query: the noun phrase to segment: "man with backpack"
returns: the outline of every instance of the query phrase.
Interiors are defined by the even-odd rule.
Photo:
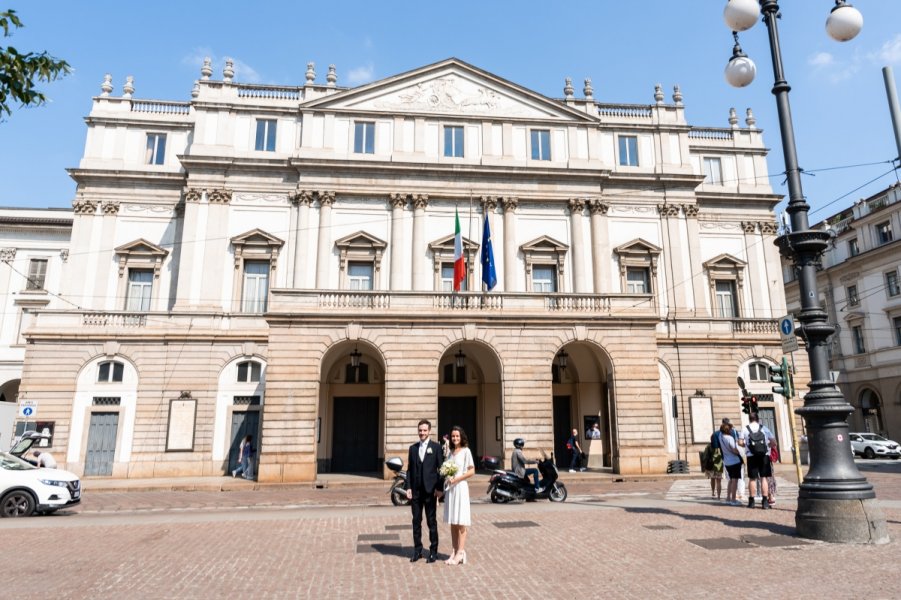
[[[754,508],[757,482],[758,477],[761,481],[762,491],[762,509],[770,509],[768,498],[769,493],[767,478],[772,475],[769,452],[775,438],[767,427],[759,423],[759,417],[757,413],[750,413],[749,418],[749,423],[743,430],[742,435],[746,451],[749,482],[749,495],[748,508]]]

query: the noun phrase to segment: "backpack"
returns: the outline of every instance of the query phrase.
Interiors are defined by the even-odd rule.
[[[747,428],[749,434],[748,439],[748,449],[751,455],[756,456],[766,456],[768,453],[768,448],[766,442],[766,436],[761,425],[757,431],[751,431],[749,425]]]
[[[710,441],[710,445],[712,449],[716,449],[720,448],[719,433],[720,432],[716,431],[711,435]]]
[[[712,471],[714,467],[713,462],[713,454],[714,452],[711,444],[708,444],[701,453],[700,457],[700,461],[702,470],[707,471]]]

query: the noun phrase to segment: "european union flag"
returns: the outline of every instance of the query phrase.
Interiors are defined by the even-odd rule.
[[[489,291],[495,287],[497,283],[495,265],[492,247],[490,230],[487,211],[484,218],[483,236],[482,240],[481,255],[482,281]]]

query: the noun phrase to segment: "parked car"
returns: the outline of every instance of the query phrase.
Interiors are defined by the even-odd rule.
[[[23,458],[31,447],[46,436],[36,432],[26,432],[14,444],[9,452],[0,452],[0,517],[25,517],[35,513],[48,514],[67,506],[78,504],[81,500],[82,490],[78,476],[65,470],[38,467]]]
[[[873,459],[879,457],[888,457],[894,459],[901,457],[901,445],[894,441],[885,438],[877,434],[860,432],[862,433],[850,433],[849,436],[853,452],[868,459]]]

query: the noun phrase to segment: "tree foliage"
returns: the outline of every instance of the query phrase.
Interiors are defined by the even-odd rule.
[[[47,97],[34,86],[41,82],[51,82],[70,73],[71,67],[66,61],[57,59],[46,52],[37,53],[33,52],[22,53],[12,46],[0,47],[0,119],[11,114],[13,103],[24,107],[45,104]],[[14,10],[0,11],[0,27],[4,38],[10,37],[10,31],[24,26]]]

